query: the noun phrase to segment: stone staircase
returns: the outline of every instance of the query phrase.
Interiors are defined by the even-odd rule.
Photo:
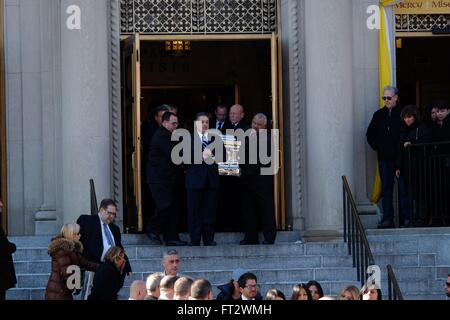
[[[347,253],[347,246],[342,240],[307,242],[300,241],[300,233],[295,232],[279,232],[276,245],[243,246],[237,245],[243,234],[235,233],[221,233],[216,235],[217,247],[176,247],[182,259],[181,273],[194,278],[203,277],[209,280],[215,286],[228,282],[234,268],[239,267],[248,269],[256,274],[263,294],[270,288],[277,287],[289,297],[294,284],[315,279],[322,284],[325,294],[335,296],[343,286],[351,284],[361,286],[356,280],[356,271],[353,267],[351,257]],[[393,265],[403,293],[406,299],[444,299],[443,284],[450,270],[450,228],[439,229],[369,230],[368,235],[375,254],[376,263],[382,268],[382,286],[385,296],[387,288],[385,264],[389,263]],[[7,299],[28,300],[42,300],[50,269],[50,260],[46,250],[50,239],[47,235],[34,237],[10,237],[10,241],[16,243],[18,249],[14,255],[18,284],[16,288],[7,291]],[[119,295],[122,300],[127,298],[129,284],[136,279],[146,279],[148,274],[162,270],[161,257],[167,247],[146,245],[146,235],[123,235],[123,242],[133,269],[133,276],[127,279]],[[215,287],[215,294],[219,293]]]

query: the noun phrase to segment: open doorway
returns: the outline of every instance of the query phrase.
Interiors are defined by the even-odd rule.
[[[397,39],[397,81],[400,92],[402,105],[407,105],[411,104],[416,105],[420,108],[422,115],[430,103],[435,100],[450,100],[450,37],[446,36],[428,36],[424,37],[406,37]]]
[[[122,42],[122,114],[124,198],[124,227],[130,232],[139,232],[144,230],[148,218],[152,213],[152,208],[148,201],[150,194],[145,178],[145,157],[142,153],[140,125],[152,117],[151,110],[162,104],[169,104],[177,106],[181,126],[192,131],[195,115],[199,112],[208,112],[213,114],[215,107],[221,104],[230,106],[238,102],[245,107],[246,122],[250,122],[255,113],[264,112],[272,121],[273,128],[277,128],[278,109],[277,92],[273,95],[274,89],[278,91],[277,76],[277,61],[274,57],[274,35],[261,35],[256,37],[229,39],[218,36],[190,39],[190,50],[174,53],[166,50],[167,45],[164,37],[133,35]],[[225,208],[219,203],[216,231],[242,231],[242,195],[233,191],[236,177],[223,177],[225,181],[221,194],[226,194]],[[181,208],[180,232],[186,230],[186,212],[184,183],[180,180],[179,193]],[[278,218],[280,201],[274,201],[277,205],[274,211]],[[274,185],[279,184],[279,176],[274,178]],[[276,185],[276,197],[282,197]]]

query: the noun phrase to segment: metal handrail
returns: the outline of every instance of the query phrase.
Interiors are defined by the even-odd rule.
[[[365,283],[365,275],[368,266],[375,264],[373,255],[365,231],[358,213],[357,208],[346,177],[342,175],[343,187],[343,210],[344,240],[347,244],[349,255],[352,255],[353,259],[353,267],[357,267],[357,278],[361,283],[362,287]]]
[[[368,265],[375,265],[375,260],[369,244],[365,230],[358,213],[356,205],[346,177],[342,175],[343,187],[343,208],[344,242],[347,243],[349,255],[351,254],[353,258],[353,267],[357,267],[357,279],[361,282],[361,286],[365,285],[365,276]],[[398,283],[396,279],[395,274],[391,265],[387,265],[388,279],[388,286],[389,300],[404,300]]]
[[[98,214],[98,206],[95,188],[94,181],[93,179],[90,179],[90,207],[91,215],[95,215]]]
[[[404,300],[397,280],[393,269],[391,265],[388,264],[386,267],[387,268],[388,278],[388,294],[389,300]]]

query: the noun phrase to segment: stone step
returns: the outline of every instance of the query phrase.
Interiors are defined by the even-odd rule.
[[[388,255],[375,255],[374,258],[377,265],[381,268],[385,268],[389,264],[396,267],[412,267],[427,266],[427,267],[436,265],[435,258],[435,254],[401,254],[397,255],[392,254]]]
[[[354,281],[356,278],[356,274],[353,268],[319,268],[315,269],[311,268],[279,269],[272,268],[270,269],[259,269],[257,270],[251,269],[262,283],[268,282],[272,283],[295,282],[306,282],[312,279],[318,279],[318,281]],[[232,269],[214,270],[207,270],[182,271],[183,275],[190,277],[194,279],[199,278],[206,278],[212,283],[226,283],[232,278]],[[44,288],[48,282],[49,273],[31,273],[29,274],[21,274],[17,275],[17,288]],[[134,272],[131,277],[126,277],[125,284],[128,285],[135,280],[145,280],[149,274],[162,270],[159,268],[145,272]]]
[[[238,267],[250,269],[256,266],[261,269],[268,269],[272,268],[277,269],[308,268],[335,267],[347,267],[352,268],[352,261],[350,256],[303,256],[297,259],[282,259],[279,257],[271,256],[269,257],[211,257],[183,257],[181,265],[183,270],[199,270],[211,268],[215,266],[219,266],[223,269],[227,269],[232,270]],[[16,274],[43,273],[50,273],[50,259],[43,261],[15,262],[15,266]],[[150,259],[130,259],[133,272],[149,272],[153,270],[161,269],[161,257]]]
[[[40,247],[47,247],[53,237],[54,236],[21,236],[19,237],[11,236],[7,238],[18,247],[24,248],[29,247],[33,248]],[[237,232],[229,232],[225,233],[215,233],[215,241],[219,244],[239,244],[239,241],[243,239],[244,234]],[[124,246],[129,245],[148,245],[149,241],[147,236],[144,234],[122,234],[122,243]],[[277,234],[276,243],[294,243],[298,241],[302,241],[301,235],[299,231],[279,231]],[[189,236],[186,232],[179,235],[182,240],[189,241]],[[260,232],[259,236],[262,243],[263,236]]]
[[[297,244],[285,244],[246,246],[234,245],[226,245],[210,246],[206,247],[202,246],[196,247],[185,246],[181,247],[149,246],[124,246],[129,259],[135,260],[140,259],[146,259],[161,258],[164,252],[170,249],[176,249],[182,257],[221,257],[225,258],[234,257],[289,257],[312,256],[318,256],[322,255],[333,256],[347,255],[346,247],[343,242],[315,243]],[[43,261],[49,260],[49,256],[45,247],[27,248],[20,248],[20,246],[14,254],[14,261],[18,262]]]

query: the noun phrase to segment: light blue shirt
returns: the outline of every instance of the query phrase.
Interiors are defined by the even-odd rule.
[[[108,243],[108,242],[107,238],[105,234],[105,229],[103,226],[104,223],[103,222],[101,219],[100,215],[99,214],[100,226],[102,234],[103,248],[102,256],[101,257],[101,261],[103,261],[106,253],[109,249],[111,247]],[[110,234],[115,246],[115,241],[111,231],[108,225],[106,225],[106,229],[109,234]]]

